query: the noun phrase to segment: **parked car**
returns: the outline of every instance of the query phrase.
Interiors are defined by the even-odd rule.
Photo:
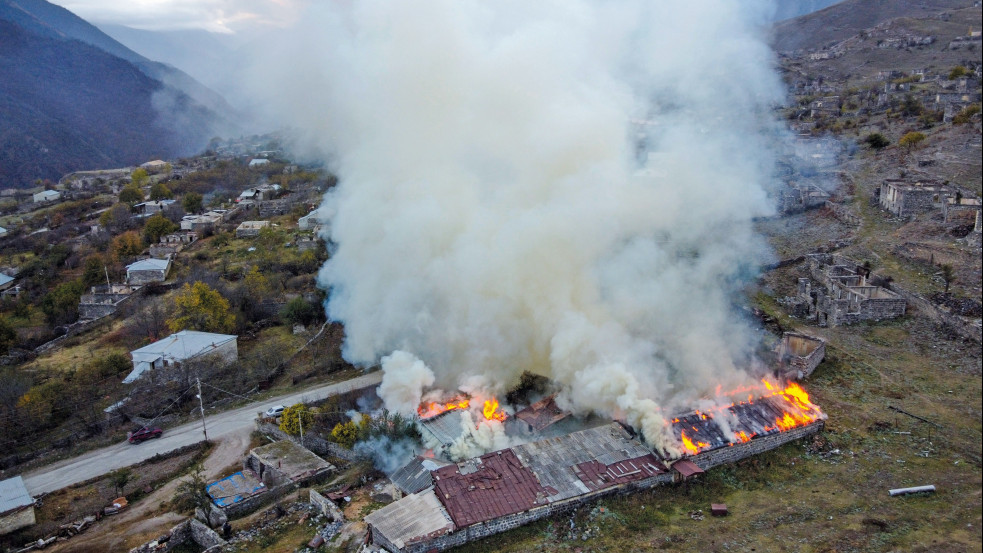
[[[284,405],[271,406],[265,413],[265,417],[274,418],[281,416],[285,409]]]
[[[131,443],[139,443],[146,440],[160,438],[162,431],[160,428],[154,427],[140,427],[138,430],[128,433],[128,441]]]

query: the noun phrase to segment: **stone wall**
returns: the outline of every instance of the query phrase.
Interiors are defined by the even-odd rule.
[[[35,524],[36,521],[34,508],[33,505],[25,508],[4,514],[0,518],[0,535],[4,535],[19,529]]]
[[[263,492],[252,496],[244,500],[226,507],[222,509],[230,520],[244,516],[257,510],[261,507],[270,504],[296,490],[300,487],[293,482],[273,488],[269,488]]]
[[[965,338],[973,340],[979,343],[983,341],[983,327],[976,323],[964,319],[947,311],[920,295],[906,290],[896,286],[892,286],[892,290],[900,295],[915,306],[919,312],[924,314],[937,323],[946,326]]]
[[[744,443],[736,444],[732,446],[719,448],[699,454],[689,458],[701,468],[705,470],[724,464],[731,463],[774,449],[786,443],[819,433],[824,427],[825,422],[821,420],[808,425],[795,428],[787,431],[756,438]]]
[[[157,539],[132,549],[129,553],[157,553],[170,551],[190,541],[196,543],[205,552],[217,552],[227,543],[219,535],[202,523],[194,519],[189,519],[175,526],[165,535],[169,537],[166,542],[162,543]]]
[[[310,503],[333,522],[338,521],[344,521],[345,519],[343,512],[336,506],[334,502],[328,499],[312,488],[310,491]]]
[[[128,272],[127,279],[127,283],[132,284],[139,285],[165,281],[165,272],[161,270],[143,270]]]

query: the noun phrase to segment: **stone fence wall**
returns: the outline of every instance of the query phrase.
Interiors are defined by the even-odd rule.
[[[983,342],[983,327],[978,323],[971,322],[951,313],[920,295],[892,284],[891,290],[900,295],[917,308],[921,312],[937,323],[947,326],[964,338],[976,341],[978,343]]]
[[[280,429],[277,425],[259,417],[256,422],[257,430],[262,433],[278,440],[289,440],[303,446],[319,455],[326,455],[354,462],[368,459],[368,457],[329,441],[317,435],[305,434],[302,442],[299,437],[288,434]]]
[[[314,489],[310,489],[310,503],[314,506],[325,516],[329,518],[331,522],[340,521],[344,521],[345,519],[343,512],[336,506],[334,502],[328,499]]]
[[[205,553],[211,553],[219,551],[227,542],[221,538],[218,534],[200,522],[194,519],[189,519],[175,526],[166,535],[166,541],[161,542],[159,538],[130,550],[130,553],[157,553],[170,551],[191,541],[196,544]]]

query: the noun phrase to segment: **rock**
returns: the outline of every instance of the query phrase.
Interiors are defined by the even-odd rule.
[[[218,528],[224,526],[228,522],[228,518],[225,512],[219,509],[212,508],[209,514],[208,523],[210,527],[214,528]]]

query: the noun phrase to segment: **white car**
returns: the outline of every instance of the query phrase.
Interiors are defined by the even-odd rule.
[[[269,408],[265,413],[265,417],[275,418],[281,416],[285,409],[285,407],[281,405],[277,405]]]

